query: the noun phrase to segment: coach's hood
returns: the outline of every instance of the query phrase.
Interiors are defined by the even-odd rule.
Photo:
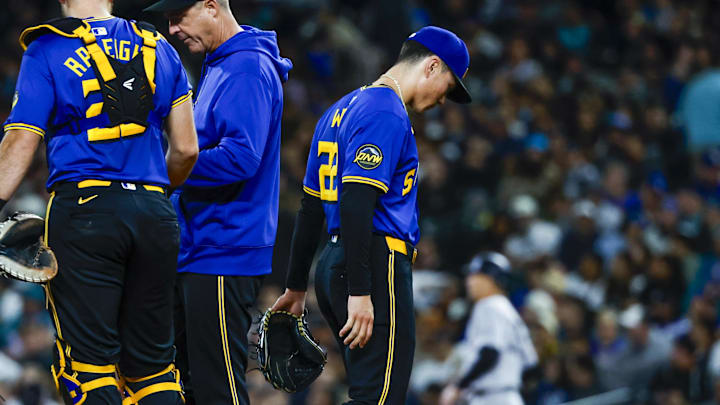
[[[285,82],[288,78],[288,72],[292,69],[293,65],[289,58],[281,57],[277,41],[277,37],[275,31],[263,31],[251,26],[242,25],[243,31],[238,33],[222,44],[215,50],[206,56],[206,63],[211,66],[218,63],[227,56],[234,53],[242,51],[253,51],[265,54],[272,60],[279,77]]]

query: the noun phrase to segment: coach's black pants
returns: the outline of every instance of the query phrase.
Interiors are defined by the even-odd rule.
[[[343,354],[349,387],[350,404],[401,405],[405,403],[415,348],[415,325],[412,292],[412,257],[389,249],[384,236],[374,235],[371,248],[372,293],[371,297],[374,308],[374,321],[372,337],[364,348],[349,349],[337,335],[347,320],[348,285],[345,270],[345,258],[342,241],[328,243],[321,255],[316,270],[316,294],[321,311],[332,329]]]
[[[252,321],[252,311],[264,276],[223,276],[189,273],[179,273],[176,289],[175,318],[175,326],[177,353],[176,362],[185,385],[187,405],[248,405],[249,401],[245,380],[248,357],[248,344],[247,337]]]
[[[135,392],[151,384],[175,382],[171,371],[174,356],[172,320],[173,306],[173,291],[179,242],[179,231],[175,212],[160,188],[150,191],[141,185],[121,187],[120,183],[96,182],[105,185],[79,188],[77,183],[66,183],[56,186],[48,206],[46,239],[59,262],[59,274],[46,285],[47,298],[57,335],[54,371],[61,374],[59,388],[67,404],[79,403],[86,396],[83,405],[109,404],[118,405],[122,402],[114,372],[116,363],[122,375],[130,380],[139,380],[150,376],[140,383],[128,383]],[[180,404],[179,391],[160,391],[145,398],[140,404]],[[83,389],[73,387],[84,383]]]

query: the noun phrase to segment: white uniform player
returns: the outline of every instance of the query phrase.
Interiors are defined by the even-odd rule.
[[[459,379],[445,389],[441,397],[441,405],[465,404],[472,405],[522,405],[523,401],[520,392],[523,372],[537,364],[537,356],[526,325],[504,294],[503,289],[509,278],[510,264],[506,257],[498,253],[485,253],[475,257],[468,266],[467,287],[469,297],[475,301],[466,330],[466,337],[463,347],[468,351],[467,362],[461,370]]]

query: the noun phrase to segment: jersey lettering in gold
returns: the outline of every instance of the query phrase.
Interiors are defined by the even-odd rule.
[[[129,61],[137,55],[139,51],[139,45],[132,46],[132,42],[125,40],[117,40],[110,38],[106,38],[99,41],[101,47],[107,55],[121,61]],[[63,64],[79,77],[82,77],[90,67],[90,55],[85,47],[79,47],[74,51],[75,55],[67,58]]]

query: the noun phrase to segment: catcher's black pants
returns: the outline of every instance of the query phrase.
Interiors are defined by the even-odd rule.
[[[392,250],[388,242],[395,242],[392,247],[397,248],[398,240],[386,240],[386,236],[374,235],[372,240],[370,266],[372,273],[372,288],[371,297],[374,308],[374,321],[372,337],[364,348],[351,349],[344,345],[338,333],[347,320],[348,289],[345,268],[345,257],[341,239],[331,238],[321,255],[317,265],[315,285],[318,303],[324,316],[334,333],[344,359],[349,387],[350,404],[401,405],[405,403],[415,348],[415,323],[412,292],[412,272],[413,248],[406,243],[404,249]]]
[[[46,232],[47,243],[57,256],[59,267],[58,275],[46,285],[48,306],[55,325],[57,341],[53,371],[66,404],[121,404],[120,387],[129,393],[136,393],[149,385],[167,383],[142,392],[158,391],[140,400],[140,404],[181,404],[178,384],[173,373],[173,292],[179,243],[179,229],[173,208],[159,187],[101,181],[86,181],[78,183],[63,183],[55,186],[47,211]],[[115,379],[116,364],[123,378],[119,381]]]
[[[252,323],[253,308],[264,276],[224,276],[190,273],[179,273],[176,289],[175,316],[175,325],[177,356],[176,363],[180,370],[185,387],[187,405],[249,405],[249,400],[245,380],[248,358],[248,343],[247,336]]]

